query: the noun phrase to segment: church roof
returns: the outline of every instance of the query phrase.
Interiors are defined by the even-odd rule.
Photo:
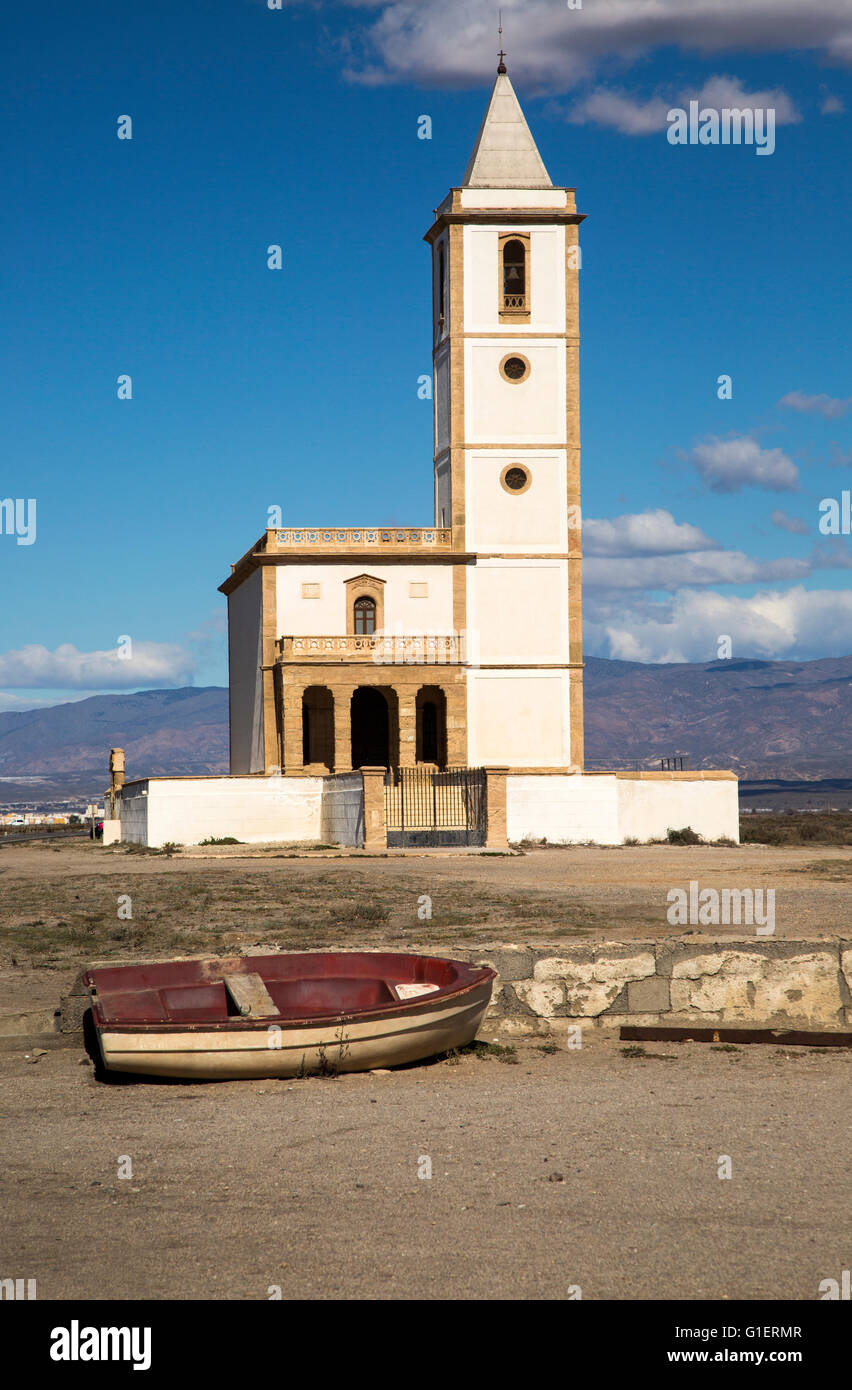
[[[486,188],[551,188],[552,183],[536,146],[509,78],[505,71],[500,71],[497,76],[486,113],[462,182],[463,187]]]

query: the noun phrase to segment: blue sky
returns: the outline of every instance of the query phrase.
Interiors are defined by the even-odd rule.
[[[431,404],[417,398],[417,378],[431,369],[429,254],[422,238],[445,191],[460,180],[486,104],[495,66],[494,6],[441,0],[291,4],[270,11],[265,0],[152,0],[129,6],[47,3],[5,12],[4,208],[0,259],[6,315],[0,498],[37,499],[35,543],[0,533],[0,710],[108,690],[226,682],[224,602],[216,587],[263,529],[272,503],[294,524],[431,521]],[[696,5],[587,2],[580,12],[553,1],[503,5],[508,68],[553,183],[575,185],[581,211],[581,382],[586,653],[646,660],[714,660],[721,635],[731,636],[734,656],[807,658],[852,652],[851,538],[820,534],[820,501],[852,487],[852,375],[849,350],[852,7],[844,0],[697,0]],[[670,145],[665,112],[690,101],[776,110],[775,153],[761,157],[753,146]],[[268,244],[284,245],[285,270],[267,269]],[[117,376],[132,375],[133,400],[117,400]],[[132,637],[134,661],[115,660],[119,637]],[[132,116],[133,140],[117,139],[117,117]],[[719,375],[732,376],[732,399],[717,399]],[[432,117],[432,140],[416,138],[421,114]]]

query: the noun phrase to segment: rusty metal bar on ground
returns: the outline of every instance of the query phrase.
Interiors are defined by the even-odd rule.
[[[852,1031],[813,1031],[723,1027],[719,1028],[697,1027],[628,1026],[620,1027],[620,1039],[625,1041],[673,1042],[692,1041],[714,1043],[772,1043],[791,1046],[852,1047]]]

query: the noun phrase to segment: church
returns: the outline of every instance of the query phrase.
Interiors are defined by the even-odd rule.
[[[365,765],[463,767],[498,763],[531,771],[579,772],[583,765],[578,276],[578,214],[573,189],[553,186],[502,63],[462,184],[445,196],[425,237],[431,251],[434,433],[434,518],[427,526],[270,529],[242,558],[222,587],[229,601],[231,772],[324,770],[338,773]]]
[[[522,839],[610,844],[664,837],[668,829],[689,825],[706,838],[738,837],[737,780],[731,772],[667,770],[584,772],[579,387],[579,225],[574,189],[551,183],[502,59],[463,180],[440,202],[425,238],[430,253],[433,345],[434,515],[429,524],[387,528],[360,517],[351,527],[270,527],[233,566],[221,589],[229,604],[230,778],[148,779],[120,788],[122,838],[197,844],[203,831],[248,840],[324,839],[361,844],[459,843],[501,845]]]

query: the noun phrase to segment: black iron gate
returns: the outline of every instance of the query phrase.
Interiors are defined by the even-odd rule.
[[[421,767],[390,769],[385,773],[385,808],[388,847],[472,846],[484,845],[486,830],[486,782],[484,768],[451,768],[441,771]]]

